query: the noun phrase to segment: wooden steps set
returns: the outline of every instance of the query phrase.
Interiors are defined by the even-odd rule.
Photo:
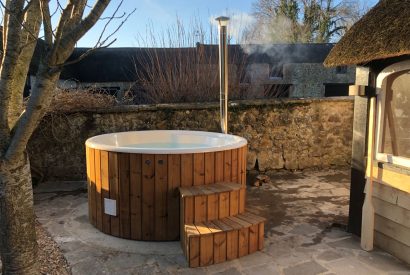
[[[262,249],[264,241],[264,225],[265,219],[245,211],[245,195],[246,187],[236,183],[217,183],[215,184],[187,187],[180,187],[180,210],[181,234],[180,232],[181,245],[190,267],[206,266],[223,262],[247,255]]]

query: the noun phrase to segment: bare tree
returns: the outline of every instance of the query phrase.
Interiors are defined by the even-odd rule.
[[[366,8],[360,6],[359,1],[340,0],[342,1],[328,0],[258,0],[254,5],[254,13],[257,19],[258,24],[256,26],[263,29],[262,34],[264,37],[263,41],[296,43],[294,42],[322,43],[329,42],[343,35],[348,28],[364,14]]]
[[[51,99],[62,69],[79,39],[90,30],[99,19],[111,0],[96,0],[93,6],[89,6],[86,0],[69,0],[64,8],[57,0],[57,11],[50,11],[50,0],[6,0],[2,3],[3,13],[3,53],[0,71],[0,248],[3,274],[38,274],[37,257],[37,246],[35,228],[35,221],[29,159],[26,150],[28,140],[44,115]],[[38,70],[28,103],[23,106],[23,91],[30,63],[39,35],[41,26],[43,26],[45,49]],[[109,44],[110,35],[104,38],[101,37],[95,48]],[[53,28],[51,18],[53,13],[60,14],[57,26]],[[107,20],[111,21],[116,15]]]

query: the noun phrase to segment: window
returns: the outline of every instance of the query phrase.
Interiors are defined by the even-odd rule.
[[[349,96],[349,84],[340,84],[326,83],[325,86],[325,97],[348,96]]]
[[[282,79],[283,77],[283,64],[270,64],[269,67],[269,78],[278,78]]]
[[[377,152],[376,159],[394,164],[410,167],[410,62],[408,62],[409,67],[403,70],[394,70],[387,74],[381,74],[382,79],[380,79],[381,84],[378,96],[377,139]]]
[[[292,89],[292,85],[286,84],[267,84],[265,85],[264,86],[264,98],[285,98],[289,97],[290,91]]]
[[[347,72],[347,66],[337,66],[336,69],[336,74],[346,74]]]

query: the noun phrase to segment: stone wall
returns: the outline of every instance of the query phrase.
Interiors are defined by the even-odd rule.
[[[326,68],[320,63],[284,63],[282,71],[283,76],[274,78],[270,77],[269,72],[270,74],[271,65],[267,63],[254,63],[249,66],[249,72],[251,86],[250,89],[253,97],[262,98],[266,89],[266,85],[290,85],[293,87],[290,91],[289,97],[293,98],[320,97],[325,97],[325,87],[329,84],[345,84],[346,86],[355,82],[355,66],[347,66],[345,72],[338,72],[336,68]]]
[[[326,84],[343,84],[348,85],[354,83],[355,79],[355,66],[348,66],[345,73],[338,73],[336,68],[325,68],[322,64],[314,63],[309,63],[295,64],[292,63],[284,65],[284,81],[293,84],[293,89],[289,95],[296,98],[303,97],[325,97],[325,88]]]
[[[334,166],[346,166],[350,163],[351,155],[353,108],[353,98],[329,98],[325,99],[295,99],[244,101],[232,102],[229,109],[229,132],[245,137],[249,143],[249,150],[246,168],[252,169],[256,167],[261,171],[276,169],[291,169],[320,168]],[[219,132],[219,103],[191,104],[129,106],[121,106],[104,109],[50,115],[45,117],[31,139],[28,146],[34,174],[48,180],[81,180],[85,178],[85,163],[84,142],[88,138],[99,134],[122,131],[156,129],[182,129],[212,131]]]

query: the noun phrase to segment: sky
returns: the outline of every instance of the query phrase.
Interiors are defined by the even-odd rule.
[[[243,13],[247,14],[252,12],[252,0],[142,0],[138,1],[134,0],[124,0],[122,7],[120,8],[121,14],[124,12],[129,12],[136,9],[115,36],[117,40],[112,47],[129,47],[140,46],[141,43],[139,37],[144,36],[148,25],[151,25],[155,31],[160,32],[170,26],[175,26],[178,17],[183,22],[189,26],[193,21],[198,20],[206,27],[208,26],[211,18],[223,15],[241,14]],[[79,41],[78,46],[83,47],[92,46],[98,38],[101,29],[103,25],[99,21],[99,25],[95,26],[84,38]],[[113,0],[103,16],[109,16],[116,7],[119,0]],[[119,21],[113,22],[113,26],[118,25]]]
[[[177,17],[189,28],[192,27],[194,21],[201,22],[203,26],[209,28],[209,24],[216,16],[227,15],[238,19],[231,21],[231,28],[239,27],[242,23],[244,26],[254,10],[252,6],[256,0],[138,0],[122,0],[124,1],[119,11],[118,16],[124,12],[128,13],[135,9],[135,11],[114,36],[118,40],[110,47],[130,47],[147,46],[146,37],[147,29],[151,29],[157,34],[162,33],[171,26],[176,26]],[[97,40],[106,21],[102,20],[84,37],[79,41],[77,46],[82,47],[92,47]],[[110,16],[116,8],[120,0],[112,0],[110,5],[105,12],[103,17]],[[371,7],[378,1],[376,0],[357,0],[363,5]],[[107,32],[108,34],[117,27],[121,20],[113,21]]]

